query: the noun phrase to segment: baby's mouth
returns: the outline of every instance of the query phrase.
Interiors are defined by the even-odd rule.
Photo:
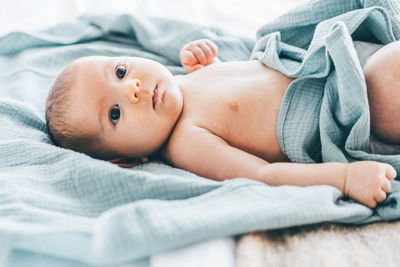
[[[152,101],[153,103],[153,109],[155,109],[156,104],[158,100],[158,86],[156,85],[153,91]]]

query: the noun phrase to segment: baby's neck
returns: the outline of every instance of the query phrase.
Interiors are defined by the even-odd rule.
[[[186,74],[181,74],[179,75],[175,75],[174,77],[179,89],[180,89],[182,96],[184,95],[184,87],[183,85],[187,75],[188,74],[184,75]]]

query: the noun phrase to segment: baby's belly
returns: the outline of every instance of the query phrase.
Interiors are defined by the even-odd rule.
[[[248,73],[243,74],[244,70],[240,71],[241,76],[237,75],[235,79],[231,79],[221,77],[218,82],[208,83],[208,86],[198,90],[196,98],[200,104],[196,104],[197,115],[203,127],[209,130],[223,139],[230,145],[257,156],[264,159],[269,162],[288,161],[279,144],[277,133],[277,125],[280,107],[285,92],[292,79],[285,76],[278,72],[268,68],[258,62],[252,62],[245,68]],[[229,69],[234,72],[234,66]]]
[[[269,162],[277,162],[288,161],[287,157],[284,154],[279,142],[277,135],[277,127],[280,105],[282,98],[277,94],[271,94],[262,101],[254,101],[254,105],[248,104],[249,105],[243,104],[241,105],[234,101],[230,101],[227,105],[229,109],[229,115],[231,118],[227,126],[223,129],[218,129],[221,137],[230,145],[257,156]],[[234,107],[233,109],[229,107]]]

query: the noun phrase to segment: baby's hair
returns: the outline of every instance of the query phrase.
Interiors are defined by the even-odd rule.
[[[93,134],[80,131],[73,124],[70,117],[71,104],[73,100],[71,96],[71,88],[75,86],[76,74],[75,68],[73,64],[71,64],[62,71],[56,79],[49,93],[46,103],[46,121],[49,134],[51,139],[56,145],[84,153],[96,158],[104,158],[106,151],[101,151],[101,148],[95,147],[98,142],[98,138]]]
[[[46,120],[48,131],[53,142],[57,145],[63,146],[67,142],[68,138],[71,134],[69,124],[67,119],[69,111],[70,103],[70,90],[74,85],[74,68],[71,64],[62,71],[56,79],[49,93],[46,103]]]

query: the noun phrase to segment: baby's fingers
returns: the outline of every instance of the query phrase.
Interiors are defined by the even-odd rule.
[[[197,64],[193,66],[185,66],[185,69],[190,73],[200,69],[203,68],[203,65],[199,64]]]
[[[205,40],[205,43],[211,51],[212,52],[212,56],[215,57],[216,57],[218,53],[218,49],[216,44],[213,42],[209,40]]]
[[[377,201],[374,199],[372,199],[363,203],[364,204],[370,208],[375,208],[377,205]]]
[[[217,56],[217,49],[216,45],[212,42],[208,40],[205,41],[198,44],[204,53],[207,59],[207,64],[209,64],[213,63],[213,59]]]
[[[385,164],[386,166],[386,175],[387,179],[391,180],[395,178],[396,178],[397,174],[396,170],[389,164]]]
[[[391,184],[389,180],[388,179],[384,179],[382,182],[381,189],[384,190],[382,191],[386,193],[390,192],[391,188]]]
[[[195,65],[198,62],[196,57],[195,57],[191,51],[187,50],[186,50],[182,52],[180,56],[182,65],[187,66],[191,66]]]
[[[208,64],[208,60],[206,55],[202,48],[199,47],[201,46],[194,46],[191,50],[194,55],[197,59],[197,60],[201,65],[206,66]]]
[[[214,57],[212,52],[210,48],[204,43],[200,43],[199,46],[203,52],[205,56],[207,61],[205,65],[211,64]]]
[[[375,201],[379,203],[379,202],[383,202],[386,198],[386,193],[381,190],[378,190],[378,191],[375,197]]]

